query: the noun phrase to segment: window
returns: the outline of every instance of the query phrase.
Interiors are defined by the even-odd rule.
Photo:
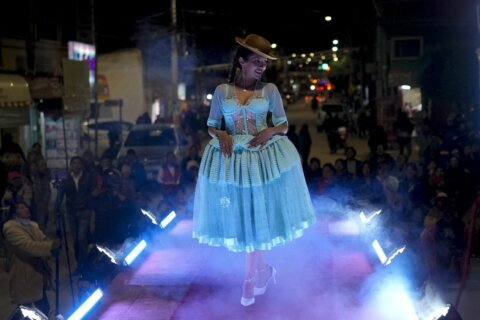
[[[415,59],[420,58],[423,54],[423,37],[396,37],[391,39],[391,60],[411,59]]]

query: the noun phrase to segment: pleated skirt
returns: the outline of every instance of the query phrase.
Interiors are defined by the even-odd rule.
[[[234,135],[233,140],[233,151],[231,157],[225,157],[221,152],[217,139],[212,139],[205,148],[200,165],[194,200],[193,221],[193,235],[200,243],[215,246],[222,246],[234,252],[251,252],[255,250],[267,250],[290,241],[303,235],[303,230],[314,224],[316,219],[297,150],[286,136],[275,136],[262,148],[248,148],[248,142],[254,137],[250,135]]]

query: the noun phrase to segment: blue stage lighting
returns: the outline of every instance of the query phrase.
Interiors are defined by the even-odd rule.
[[[158,225],[163,229],[164,229],[175,219],[176,215],[177,214],[173,211],[172,211],[162,219],[161,219],[160,223],[158,223],[156,215],[155,215],[151,212],[147,210],[141,209],[142,214],[143,214],[149,218],[153,224]]]
[[[96,246],[99,251],[103,253],[109,257],[111,262],[118,265],[119,264],[116,259],[115,256],[116,256],[114,252],[108,248],[102,246],[97,244]]]
[[[162,228],[166,228],[168,224],[172,222],[176,216],[176,213],[173,211],[171,211],[160,223],[160,227]]]
[[[432,311],[431,311],[429,315],[425,317],[421,317],[422,320],[424,319],[435,320],[462,320],[462,318],[454,306],[450,304],[448,304],[438,307]]]
[[[406,247],[405,245],[400,247],[398,247],[392,250],[387,256],[377,240],[374,240],[372,244],[373,247],[381,263],[386,266],[390,264],[396,256],[403,252],[404,251]]]
[[[142,213],[143,214],[149,218],[153,224],[158,225],[158,223],[155,216],[154,215],[154,214],[147,210],[141,209],[140,209]]]
[[[373,218],[381,213],[381,210],[379,210],[372,213],[367,217],[363,211],[360,214],[360,219],[364,224],[368,224]]]
[[[99,287],[93,294],[89,296],[89,297],[67,320],[81,320],[96,304],[103,296],[103,292]]]
[[[20,305],[14,311],[8,318],[5,319],[10,320],[23,320],[27,319],[32,320],[48,320],[48,317],[43,313],[39,310],[37,308],[28,306]]]
[[[126,256],[124,260],[127,265],[130,265],[136,258],[145,248],[147,245],[146,241],[145,240],[141,240],[130,253]]]

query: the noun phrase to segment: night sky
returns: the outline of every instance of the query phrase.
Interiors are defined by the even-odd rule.
[[[338,0],[334,2],[296,0],[289,4],[281,4],[277,1],[255,1],[249,0],[235,1],[211,1],[177,0],[177,28],[186,35],[197,49],[206,50],[228,50],[235,46],[234,37],[247,35],[249,33],[257,33],[278,44],[280,50],[287,52],[328,50],[334,37],[345,45],[354,45],[361,41],[360,30],[374,30],[374,11],[370,1],[354,1]],[[97,20],[99,36],[99,49],[106,51],[134,43],[142,37],[147,36],[157,27],[169,31],[171,20],[170,1],[160,1],[156,2],[139,0],[134,6],[116,2],[115,7],[115,16],[109,13],[114,9],[103,1],[97,1]],[[334,19],[328,23],[324,21],[324,15],[331,15]]]
[[[442,17],[444,23],[450,18],[471,17],[474,0],[461,0],[451,4],[451,0],[420,1],[352,0],[311,1],[305,0],[266,1],[256,0],[227,1],[209,0],[177,0],[177,30],[185,40],[185,46],[190,51],[200,52],[209,59],[208,63],[224,63],[225,53],[233,50],[236,44],[234,40],[235,36],[245,36],[249,33],[257,33],[264,36],[279,46],[277,50],[284,54],[329,50],[333,39],[338,39],[341,47],[357,46],[367,43],[375,34],[375,25],[378,21],[373,3],[379,4],[382,8],[386,23],[396,22],[396,18],[406,13],[413,18],[412,23],[416,24],[415,15],[424,20],[429,15]],[[118,1],[94,0],[97,50],[100,54],[126,48],[136,47],[153,40],[166,42],[171,31],[171,0],[138,0],[130,2]],[[37,37],[45,39],[56,36],[56,26],[62,25],[62,44],[73,39],[86,42],[91,41],[91,0],[17,0],[9,3],[9,8],[0,10],[0,31],[3,36],[14,36],[26,39],[31,32],[30,21],[35,21],[37,26]],[[325,15],[333,16],[332,22],[324,22]]]

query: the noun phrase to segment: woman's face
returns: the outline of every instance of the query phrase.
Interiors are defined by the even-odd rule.
[[[16,215],[18,218],[29,219],[30,217],[30,212],[27,206],[24,205],[26,204],[20,203],[16,205]]]
[[[244,76],[248,79],[249,78],[253,78],[257,80],[260,80],[267,67],[267,59],[257,54],[253,54],[246,59],[240,58],[240,62]]]

